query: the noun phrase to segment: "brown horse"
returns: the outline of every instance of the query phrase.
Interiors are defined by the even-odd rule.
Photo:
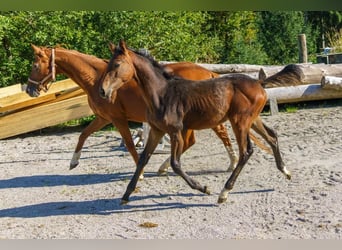
[[[215,127],[229,119],[236,137],[239,148],[239,160],[237,165],[220,194],[218,200],[219,204],[226,201],[229,192],[232,188],[241,170],[251,155],[253,151],[249,137],[249,131],[252,125],[257,132],[267,140],[273,151],[278,169],[289,179],[292,177],[284,165],[279,149],[275,132],[263,124],[259,116],[266,102],[266,93],[259,81],[253,79],[245,75],[240,74],[232,76],[216,78],[200,81],[193,81],[175,77],[167,73],[153,58],[128,48],[124,41],[120,41],[119,46],[115,48],[114,52],[108,65],[107,71],[101,80],[100,95],[110,101],[114,92],[125,86],[132,79],[136,80],[147,106],[147,118],[151,128],[149,134],[147,143],[141,155],[135,172],[121,201],[121,205],[127,203],[131,194],[135,188],[140,174],[149,160],[159,141],[165,133],[169,134],[171,141],[171,168],[186,181],[190,187],[204,193],[210,193],[207,187],[200,184],[185,173],[181,168],[180,155],[190,146],[184,139],[190,131]]]
[[[74,168],[78,165],[82,148],[89,135],[105,126],[111,123],[118,129],[126,145],[136,164],[138,163],[138,155],[129,128],[128,121],[142,122],[146,122],[146,106],[136,82],[133,78],[117,91],[117,95],[111,104],[99,96],[98,91],[99,90],[98,81],[105,71],[107,67],[108,62],[93,56],[84,54],[74,50],[69,50],[62,48],[56,48],[54,49],[32,45],[35,58],[26,91],[30,96],[39,96],[41,90],[45,89],[48,83],[55,78],[55,74],[64,74],[74,81],[84,90],[88,97],[88,102],[96,117],[81,133],[70,164],[70,169]],[[165,68],[172,74],[186,77],[190,79],[204,79],[216,77],[215,73],[207,70],[195,64],[185,62],[166,65]],[[231,144],[226,127],[222,124],[218,124],[213,130],[222,141],[227,151],[230,158],[230,164],[229,171],[234,168],[237,158]],[[195,139],[193,131],[189,131],[187,142],[190,146],[195,143]],[[160,168],[159,173],[165,172],[170,162],[167,158]]]

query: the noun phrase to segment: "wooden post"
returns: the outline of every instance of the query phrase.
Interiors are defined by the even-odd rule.
[[[300,34],[298,35],[299,49],[299,63],[306,63],[308,62],[307,57],[307,50],[306,39],[306,35],[304,34]]]

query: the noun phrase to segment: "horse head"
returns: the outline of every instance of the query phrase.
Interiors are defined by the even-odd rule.
[[[55,80],[55,64],[54,55],[55,57],[54,49],[51,49],[50,55],[46,53],[47,51],[41,47],[38,47],[32,44],[31,45],[34,52],[34,61],[32,65],[31,73],[29,77],[27,86],[26,91],[31,97],[38,97],[41,90],[48,91],[48,83]]]
[[[112,56],[108,64],[107,69],[103,76],[100,80],[99,89],[101,97],[111,102],[115,102],[116,91],[123,85],[134,77],[135,73],[134,66],[129,54],[129,51],[124,41],[120,41],[118,47],[110,43],[110,49],[112,53]]]

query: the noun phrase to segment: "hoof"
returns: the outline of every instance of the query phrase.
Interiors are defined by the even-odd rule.
[[[286,178],[289,180],[291,180],[291,174],[289,172],[287,175],[286,173]]]
[[[76,163],[70,163],[69,170],[71,170],[77,167],[79,163],[78,162]]]
[[[219,197],[217,203],[221,204],[222,203],[223,203],[227,201],[227,198],[225,198]]]
[[[125,205],[130,201],[122,199],[120,203],[120,205]]]
[[[290,171],[287,170],[286,167],[284,167],[283,172],[288,180],[291,180],[291,175]]]
[[[158,175],[163,176],[161,175],[166,175],[168,171],[164,169],[159,169],[157,173]]]
[[[207,186],[204,187],[204,192],[203,193],[210,195],[211,193]]]

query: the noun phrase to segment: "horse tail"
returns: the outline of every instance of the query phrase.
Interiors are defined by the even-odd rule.
[[[268,147],[257,138],[253,133],[249,132],[249,137],[250,135],[251,140],[253,140],[256,145],[263,150],[270,154],[272,154],[272,152],[270,148]]]

